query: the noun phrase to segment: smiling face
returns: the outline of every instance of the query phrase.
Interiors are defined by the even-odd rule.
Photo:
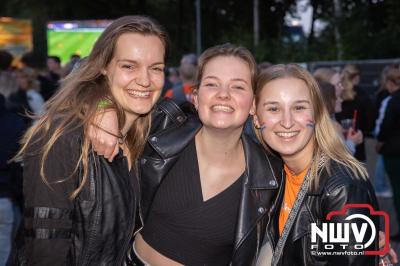
[[[209,127],[219,129],[241,129],[249,115],[254,113],[253,101],[254,97],[251,80],[251,72],[248,64],[242,58],[231,56],[217,56],[205,64],[203,73],[198,90],[194,97],[194,102],[204,127]]]
[[[314,112],[308,87],[304,81],[296,78],[288,77],[283,77],[268,82],[264,85],[259,93],[259,99],[257,105],[256,114],[254,118],[255,126],[263,128],[261,134],[263,139],[269,146],[280,154],[284,161],[302,159],[306,160],[312,158],[313,148],[313,139],[315,123],[314,116]]]
[[[136,33],[125,33],[120,36],[117,42],[112,60],[104,70],[104,74],[107,76],[112,95],[117,102],[121,105],[125,112],[127,119],[134,120],[140,115],[148,113],[159,98],[164,81],[164,57],[165,49],[161,40],[157,37],[153,35],[144,35]]]

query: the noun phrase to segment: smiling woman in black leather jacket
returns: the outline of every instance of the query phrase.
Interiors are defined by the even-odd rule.
[[[164,80],[164,59],[167,46],[167,36],[160,26],[150,18],[138,16],[126,16],[118,19],[108,26],[97,41],[91,53],[81,66],[68,76],[56,96],[50,100],[45,113],[25,135],[23,141],[24,145],[20,151],[24,164],[24,222],[20,231],[21,238],[14,257],[17,265],[122,265],[126,255],[135,228],[140,197],[138,180],[133,167],[144,147],[151,119],[149,113],[160,95]],[[113,107],[119,110],[118,117],[121,122],[121,132],[125,136],[119,146],[119,153],[114,163],[109,163],[102,157],[94,154],[88,140],[87,130],[98,111],[98,102],[107,98],[106,105],[113,102]]]
[[[152,131],[140,162],[139,172],[142,191],[142,213],[144,217],[144,228],[136,238],[135,249],[132,253],[133,265],[142,265],[144,261],[151,265],[241,265],[246,266],[254,264],[262,244],[268,219],[268,212],[276,195],[277,183],[275,171],[281,167],[280,161],[272,157],[249,137],[243,133],[243,126],[249,114],[253,114],[253,91],[256,74],[256,65],[250,52],[245,48],[229,44],[211,47],[201,55],[199,63],[198,85],[195,92],[195,105],[198,110],[198,114],[183,113],[178,109],[173,110],[164,108],[164,113],[175,121],[166,126],[165,130],[157,130],[157,127],[165,127],[164,123],[157,120],[160,115],[155,112]]]
[[[342,252],[358,252],[354,244],[368,244],[365,250],[374,251],[378,250],[379,219],[371,213],[370,207],[377,211],[377,203],[374,191],[368,179],[366,170],[346,149],[329,116],[317,84],[310,73],[295,64],[271,66],[260,75],[257,82],[255,125],[260,129],[257,133],[260,140],[264,142],[266,149],[272,149],[280,155],[284,162],[285,167],[282,175],[278,197],[272,209],[272,217],[267,229],[274,249],[272,265],[377,265],[378,256],[366,255],[350,255]],[[317,234],[313,243],[312,240],[313,231],[311,223],[315,223],[319,228],[323,228],[323,223],[345,223],[348,216],[353,214],[362,214],[372,221],[360,243],[356,242],[355,234],[350,230],[349,241],[323,243]],[[357,218],[352,220],[360,230],[365,220]],[[359,206],[355,208],[346,208],[346,204],[368,204],[368,206]],[[331,213],[334,211],[343,211],[343,213]],[[331,252],[340,252],[335,254],[327,254]]]

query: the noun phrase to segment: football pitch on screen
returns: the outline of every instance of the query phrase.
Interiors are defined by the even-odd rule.
[[[100,36],[101,32],[84,32],[62,31],[51,31],[51,30],[47,32],[48,44],[48,55],[54,55],[59,56],[63,64],[68,62],[72,54],[78,54],[82,57],[88,56],[96,40]]]

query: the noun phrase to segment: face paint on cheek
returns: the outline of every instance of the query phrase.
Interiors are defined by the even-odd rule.
[[[262,133],[265,128],[266,130],[266,126],[264,125],[265,124],[261,125],[259,129],[260,133]]]
[[[313,120],[309,119],[305,122],[307,122],[306,126],[309,128],[314,129],[315,127],[315,122]]]

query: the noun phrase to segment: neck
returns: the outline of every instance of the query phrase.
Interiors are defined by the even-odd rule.
[[[125,123],[121,131],[122,135],[126,135],[129,131],[131,128],[133,124],[137,119],[138,117],[137,115],[125,114]]]
[[[307,145],[303,148],[303,150],[293,155],[286,156],[282,156],[282,158],[284,162],[287,166],[294,174],[298,174],[300,173],[309,167],[311,163],[313,155],[313,150],[314,146],[312,138]]]
[[[227,130],[218,130],[208,129],[204,127],[196,134],[196,146],[199,152],[201,152],[209,160],[215,162],[222,162],[228,160],[233,157],[237,157],[237,154],[242,151],[243,147],[242,146],[240,137],[242,133],[242,128],[235,130],[227,132]]]

